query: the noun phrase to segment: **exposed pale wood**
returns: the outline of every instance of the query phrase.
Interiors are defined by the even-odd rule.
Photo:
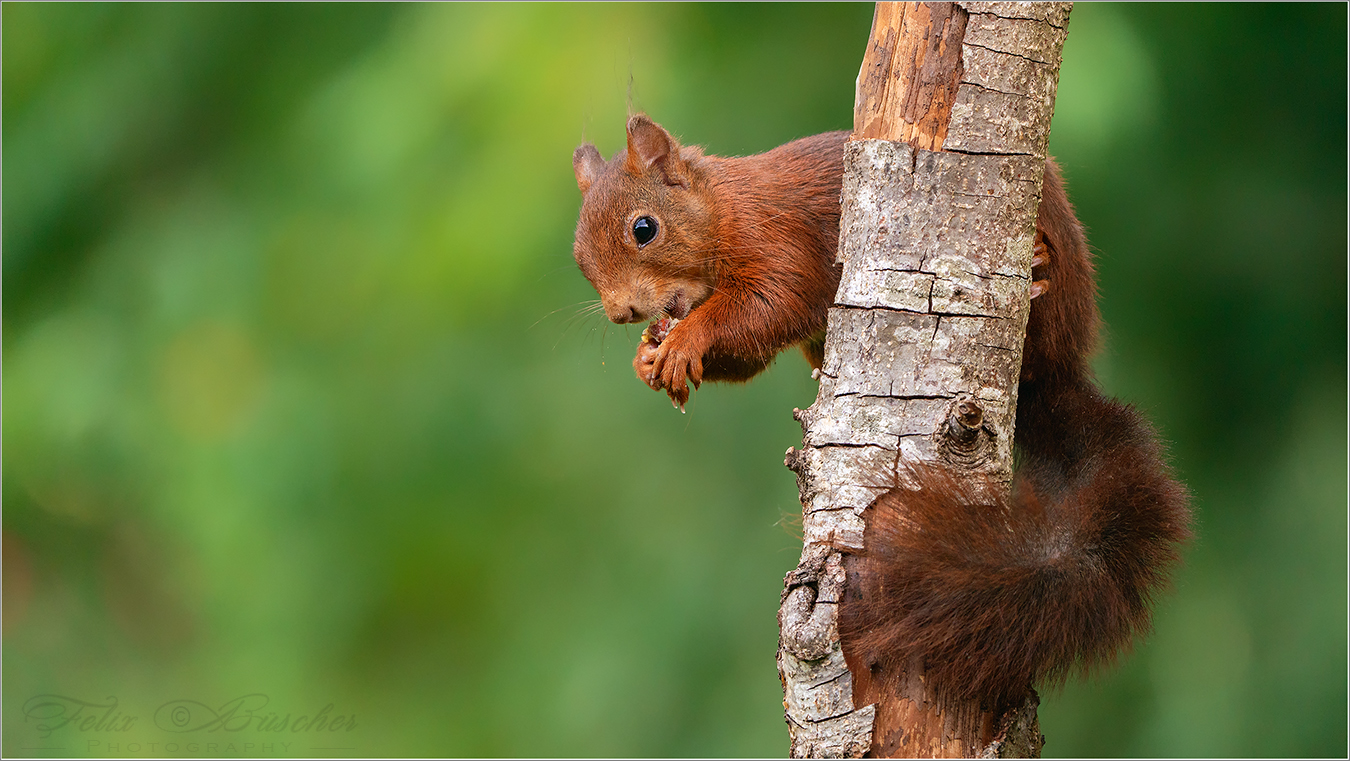
[[[799,474],[805,544],[801,564],[788,578],[780,620],[783,630],[779,659],[794,757],[855,755],[948,757],[1038,755],[1041,741],[1033,701],[998,713],[972,705],[937,705],[917,664],[890,684],[875,683],[865,665],[851,670],[838,640],[837,605],[847,577],[844,550],[862,547],[862,511],[879,493],[897,458],[934,461],[1006,483],[1011,479],[1011,449],[1021,348],[1029,304],[1030,260],[1049,124],[1070,3],[879,3],[858,84],[854,138],[846,148],[840,243],[843,278],[828,321],[825,359],[817,401],[796,415],[804,427],[803,448],[787,452],[787,465]]]
[[[930,150],[940,148],[947,133],[953,103],[961,78],[961,42],[965,33],[967,13],[957,5],[949,2],[918,3],[878,2],[875,8],[872,33],[857,83],[854,125],[854,137],[905,141]]]

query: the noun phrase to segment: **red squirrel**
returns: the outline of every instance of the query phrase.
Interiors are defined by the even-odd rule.
[[[1077,666],[1087,670],[1109,662],[1150,626],[1150,599],[1164,587],[1190,529],[1187,493],[1171,475],[1156,435],[1140,413],[1099,393],[1088,365],[1100,322],[1091,256],[1054,161],[1047,159],[1037,225],[1033,293],[1019,386],[1015,442],[1018,465],[1011,494],[958,480],[933,466],[908,469],[918,488],[892,488],[866,510],[865,548],[851,567],[850,591],[840,605],[840,630],[846,653],[877,670],[895,672],[918,659],[942,695],[999,703],[1023,698],[1035,683],[1057,685]],[[749,380],[789,345],[799,345],[815,369],[822,365],[825,321],[842,272],[836,263],[845,131],[799,139],[759,155],[724,159],[681,144],[644,114],[628,121],[627,148],[606,162],[590,143],[576,148],[572,163],[583,198],[573,256],[615,324],[656,320],[644,333],[633,364],[639,378],[683,409],[692,382]]]

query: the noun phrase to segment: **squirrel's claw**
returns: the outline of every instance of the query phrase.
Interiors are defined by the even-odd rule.
[[[1032,268],[1042,267],[1050,262],[1049,248],[1043,236],[1038,233],[1033,249],[1033,256],[1031,260]],[[1030,298],[1033,299],[1048,292],[1050,285],[1050,279],[1040,279],[1032,282],[1030,290]]]
[[[1039,267],[1049,263],[1050,259],[1049,250],[1047,244],[1039,236],[1033,248],[1033,256],[1031,262],[1033,268]]]
[[[672,384],[665,389],[671,399],[673,405],[684,412],[684,406],[689,398],[689,389],[682,377],[677,382]]]

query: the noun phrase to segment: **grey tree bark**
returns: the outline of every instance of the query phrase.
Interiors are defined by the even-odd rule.
[[[896,458],[937,462],[969,475],[1010,483],[1017,384],[1030,296],[1030,265],[1048,136],[1070,3],[959,2],[955,3],[878,3],[868,49],[859,75],[853,138],[846,146],[839,256],[844,272],[830,316],[817,402],[795,415],[803,426],[803,448],[788,450],[786,464],[798,473],[805,542],[800,564],[787,578],[780,613],[779,666],[794,757],[921,756],[1036,756],[1042,743],[1033,702],[995,717],[976,705],[937,707],[917,668],[899,685],[873,684],[870,675],[850,673],[839,640],[836,611],[846,583],[844,550],[862,548],[864,510],[880,492],[879,474],[894,473]]]

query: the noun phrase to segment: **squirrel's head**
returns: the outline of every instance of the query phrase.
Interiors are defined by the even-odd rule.
[[[579,267],[598,292],[608,318],[615,323],[641,322],[664,314],[681,319],[710,295],[716,282],[712,198],[698,148],[682,148],[671,135],[641,113],[628,119],[626,148],[606,163],[593,144],[583,144],[574,151],[573,166],[583,199],[573,251]]]

